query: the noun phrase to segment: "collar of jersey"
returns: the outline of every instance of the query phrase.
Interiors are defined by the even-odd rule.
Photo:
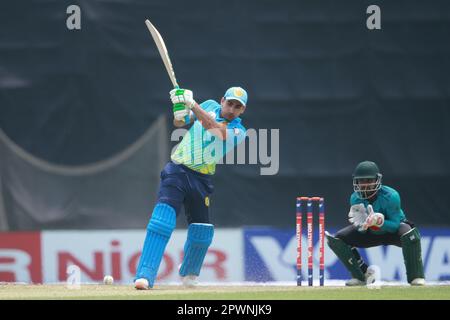
[[[226,122],[230,124],[236,124],[241,122],[241,118],[239,117],[238,117],[234,119],[230,122],[224,118],[220,117],[220,114],[221,108],[217,108],[216,112],[215,110],[216,115],[216,119],[217,121]]]

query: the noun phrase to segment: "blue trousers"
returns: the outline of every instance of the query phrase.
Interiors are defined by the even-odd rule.
[[[168,204],[174,208],[178,217],[181,208],[184,204],[185,213],[188,224],[195,223],[210,223],[209,200],[209,196],[213,193],[214,189],[210,175],[202,174],[190,169],[183,165],[168,162],[161,173],[160,177],[161,179],[157,202]]]

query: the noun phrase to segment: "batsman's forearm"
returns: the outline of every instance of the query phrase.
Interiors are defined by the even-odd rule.
[[[209,131],[220,139],[222,140],[226,140],[226,126],[224,126],[217,122],[204,110],[197,104],[195,104],[195,105],[192,109],[197,118],[205,129]]]
[[[173,122],[174,126],[179,128],[181,127],[183,127],[187,124],[184,121],[180,120],[178,120],[174,119]]]

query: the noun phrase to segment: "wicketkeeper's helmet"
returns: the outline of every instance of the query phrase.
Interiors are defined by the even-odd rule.
[[[378,167],[374,162],[370,161],[364,161],[359,163],[355,169],[353,175],[353,184],[354,190],[358,195],[359,198],[364,199],[368,199],[372,197],[377,193],[381,186],[382,175]]]

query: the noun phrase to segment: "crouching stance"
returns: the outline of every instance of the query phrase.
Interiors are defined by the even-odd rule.
[[[350,225],[340,230],[333,236],[326,233],[327,242],[330,248],[345,266],[353,277],[345,284],[351,286],[364,285],[373,280],[373,271],[365,263],[356,248],[368,248],[383,245],[394,245],[402,248],[408,283],[412,285],[425,285],[421,248],[421,238],[418,228],[411,222],[407,220],[401,207],[400,197],[397,191],[381,183],[382,176],[375,162],[365,161],[357,165],[353,175],[354,192],[351,196],[350,201],[351,208],[348,214]]]
[[[161,179],[158,195],[158,199],[147,227],[147,231],[140,260],[138,266],[134,284],[136,289],[148,289],[153,287],[166,246],[176,225],[176,219],[183,205],[189,226],[184,249],[184,256],[179,271],[183,284],[187,286],[194,286],[199,275],[204,260],[214,235],[214,226],[210,223],[209,210],[210,196],[213,192],[212,176],[215,172],[216,163],[239,143],[244,140],[246,133],[239,117],[244,111],[247,100],[247,94],[244,89],[237,87],[231,87],[225,94],[219,103],[213,100],[208,100],[199,105],[194,101],[192,91],[183,89],[175,89],[170,92],[174,115],[174,126],[181,127],[191,123],[193,124],[185,135],[161,173]]]

